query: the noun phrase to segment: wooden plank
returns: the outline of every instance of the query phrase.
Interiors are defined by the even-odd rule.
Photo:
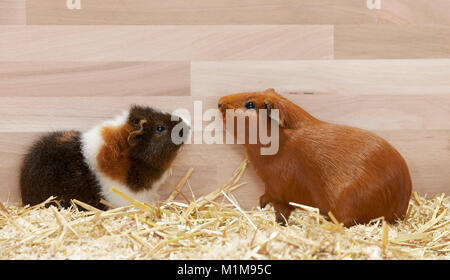
[[[245,25],[235,26],[183,26],[0,26],[0,61],[146,61],[150,60],[161,61],[215,60],[219,59],[236,60],[259,60],[322,59],[329,59],[333,57],[333,27],[326,25],[279,25],[249,26]],[[23,48],[16,46],[28,46]]]
[[[450,130],[424,130],[420,131],[402,130],[395,131],[374,131],[379,135],[383,137],[393,144],[406,159],[413,179],[414,189],[422,194],[426,193],[430,195],[439,194],[443,192],[450,194],[449,182],[450,178],[447,168],[450,164]],[[189,181],[191,187],[196,197],[211,192],[222,183],[227,180],[233,171],[245,157],[244,149],[237,145],[199,145],[192,144],[185,145],[173,165],[173,172],[165,188],[160,193],[163,198],[168,196],[176,184],[190,167],[194,167],[194,172]],[[0,157],[4,160],[0,162],[0,202],[8,199],[12,202],[20,200],[18,180],[20,166],[22,158],[29,146],[41,133],[27,133],[14,132],[10,133],[0,133]],[[259,197],[263,192],[263,184],[250,165],[241,181],[249,183],[234,193],[238,200],[245,209],[251,209],[257,206]],[[183,192],[187,198],[191,198],[189,187],[184,187]]]
[[[267,88],[275,88],[283,93],[348,94],[368,94],[381,95],[388,94],[397,95],[448,94],[450,90],[450,59],[418,59],[416,60],[320,60],[298,61],[227,61],[193,62],[191,66],[191,94],[198,96],[221,95],[243,91],[256,91]]]
[[[390,0],[388,1],[382,1],[381,9],[378,12],[378,22],[384,24],[388,23],[401,24],[450,24],[450,17],[449,13],[450,7],[450,2],[446,0],[435,0],[431,1],[427,0]]]
[[[401,130],[399,131],[375,131],[377,134],[386,139],[401,153],[407,162],[413,182],[413,190],[421,193],[430,195],[439,194],[444,192],[450,196],[450,172],[448,172],[448,166],[450,166],[450,130],[427,130],[415,131]]]
[[[149,96],[160,95],[164,96],[189,95],[190,87],[190,62],[107,62],[103,63],[91,62],[0,62],[0,96],[120,96],[136,95]]]
[[[0,25],[22,25],[26,24],[26,0],[0,0]]]
[[[194,115],[194,101],[201,101],[203,110],[217,108],[217,101],[220,96],[202,97],[170,97],[131,96],[127,97],[6,97],[0,98],[0,132],[40,132],[61,129],[73,129],[84,130],[89,128],[101,121],[112,117],[127,109],[131,103],[142,104],[170,111],[181,108],[187,109],[191,114],[191,120]],[[318,118],[329,122],[358,126],[362,128],[373,130],[445,130],[450,129],[450,95],[412,95],[408,96],[392,95],[355,95],[291,94],[285,96]]]
[[[450,58],[450,26],[444,25],[337,25],[335,28],[335,59],[380,59],[409,58]]]
[[[338,96],[324,95],[307,95],[293,97],[287,96],[293,101],[318,118],[329,122],[360,127],[361,128],[371,130],[401,130],[405,129],[412,130],[446,130],[450,128],[448,121],[450,118],[450,95],[413,95],[409,96],[405,95],[342,95]]]
[[[106,119],[112,118],[128,108],[133,104],[140,104],[170,111],[180,108],[185,108],[193,113],[193,104],[194,98],[189,96],[117,96],[111,97],[107,96],[93,97],[4,97],[0,98],[0,120],[0,132],[40,132],[63,129],[70,129],[85,130]],[[216,108],[215,101],[204,102]]]
[[[36,138],[36,134],[30,133],[0,133],[0,156],[2,159],[0,162],[0,201],[6,202],[6,201],[14,203],[20,200],[19,173],[21,166],[23,156],[26,150]]]
[[[27,24],[56,25],[103,25],[107,24],[126,25],[193,24],[206,24],[210,25],[219,24],[367,24],[371,23],[394,24],[450,24],[449,14],[450,4],[447,0],[391,0],[387,1],[381,0],[381,10],[369,10],[365,1],[359,0],[243,0],[220,1],[200,0],[173,0],[169,2],[160,0],[123,0],[118,4],[97,0],[81,1],[81,10],[69,10],[65,1],[39,0],[27,0]],[[25,1],[2,0],[0,3],[10,11],[12,6],[18,6],[24,11],[21,15],[21,22],[25,21]],[[5,13],[4,17],[16,20],[13,14]]]
[[[157,0],[123,0],[117,3],[98,0],[81,1],[81,10],[69,10],[65,1],[39,0],[27,0],[27,20],[28,24],[120,24],[145,24],[149,25],[170,24],[295,24],[325,24],[360,23],[376,23],[376,11],[368,10],[365,1],[355,0],[235,0],[222,1],[200,0],[173,0],[169,1]]]

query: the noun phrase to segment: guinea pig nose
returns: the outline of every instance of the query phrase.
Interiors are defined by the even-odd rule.
[[[218,108],[220,109],[222,107],[222,103],[218,103]]]

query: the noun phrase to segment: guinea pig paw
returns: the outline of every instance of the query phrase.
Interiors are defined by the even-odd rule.
[[[266,205],[270,203],[270,201],[267,195],[265,194],[261,196],[260,199],[260,208],[263,209],[264,209]]]
[[[288,225],[287,224],[287,221],[285,217],[280,213],[277,213],[276,216],[276,221],[279,225],[284,226]]]

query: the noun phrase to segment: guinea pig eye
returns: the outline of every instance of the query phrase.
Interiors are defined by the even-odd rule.
[[[250,101],[246,103],[245,106],[247,109],[256,109],[256,105],[255,102],[251,101]]]
[[[166,127],[163,125],[157,125],[156,128],[156,132],[159,133],[164,132],[162,131],[166,130]]]

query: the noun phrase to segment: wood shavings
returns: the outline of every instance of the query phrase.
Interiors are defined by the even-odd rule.
[[[303,205],[290,203],[298,209],[292,213],[287,227],[280,226],[275,221],[273,207],[267,207],[263,210],[244,211],[240,208],[231,192],[246,184],[239,182],[248,164],[245,160],[224,184],[209,194],[196,198],[192,191],[192,201],[185,203],[169,199],[154,205],[145,204],[116,190],[115,192],[129,202],[129,206],[103,211],[74,199],[71,209],[58,209],[54,206],[46,207],[56,199],[50,198],[41,204],[31,207],[19,207],[9,203],[0,210],[0,259],[446,259],[450,259],[450,197],[442,195],[429,199],[414,192],[410,201],[407,218],[395,224],[387,224],[383,218],[374,219],[371,223],[345,228],[331,214],[329,219],[319,214],[318,209]],[[188,171],[173,192],[172,199],[184,185],[190,185],[187,179],[193,171]],[[223,196],[223,203],[214,201]],[[80,211],[77,206],[82,207],[88,211]]]

